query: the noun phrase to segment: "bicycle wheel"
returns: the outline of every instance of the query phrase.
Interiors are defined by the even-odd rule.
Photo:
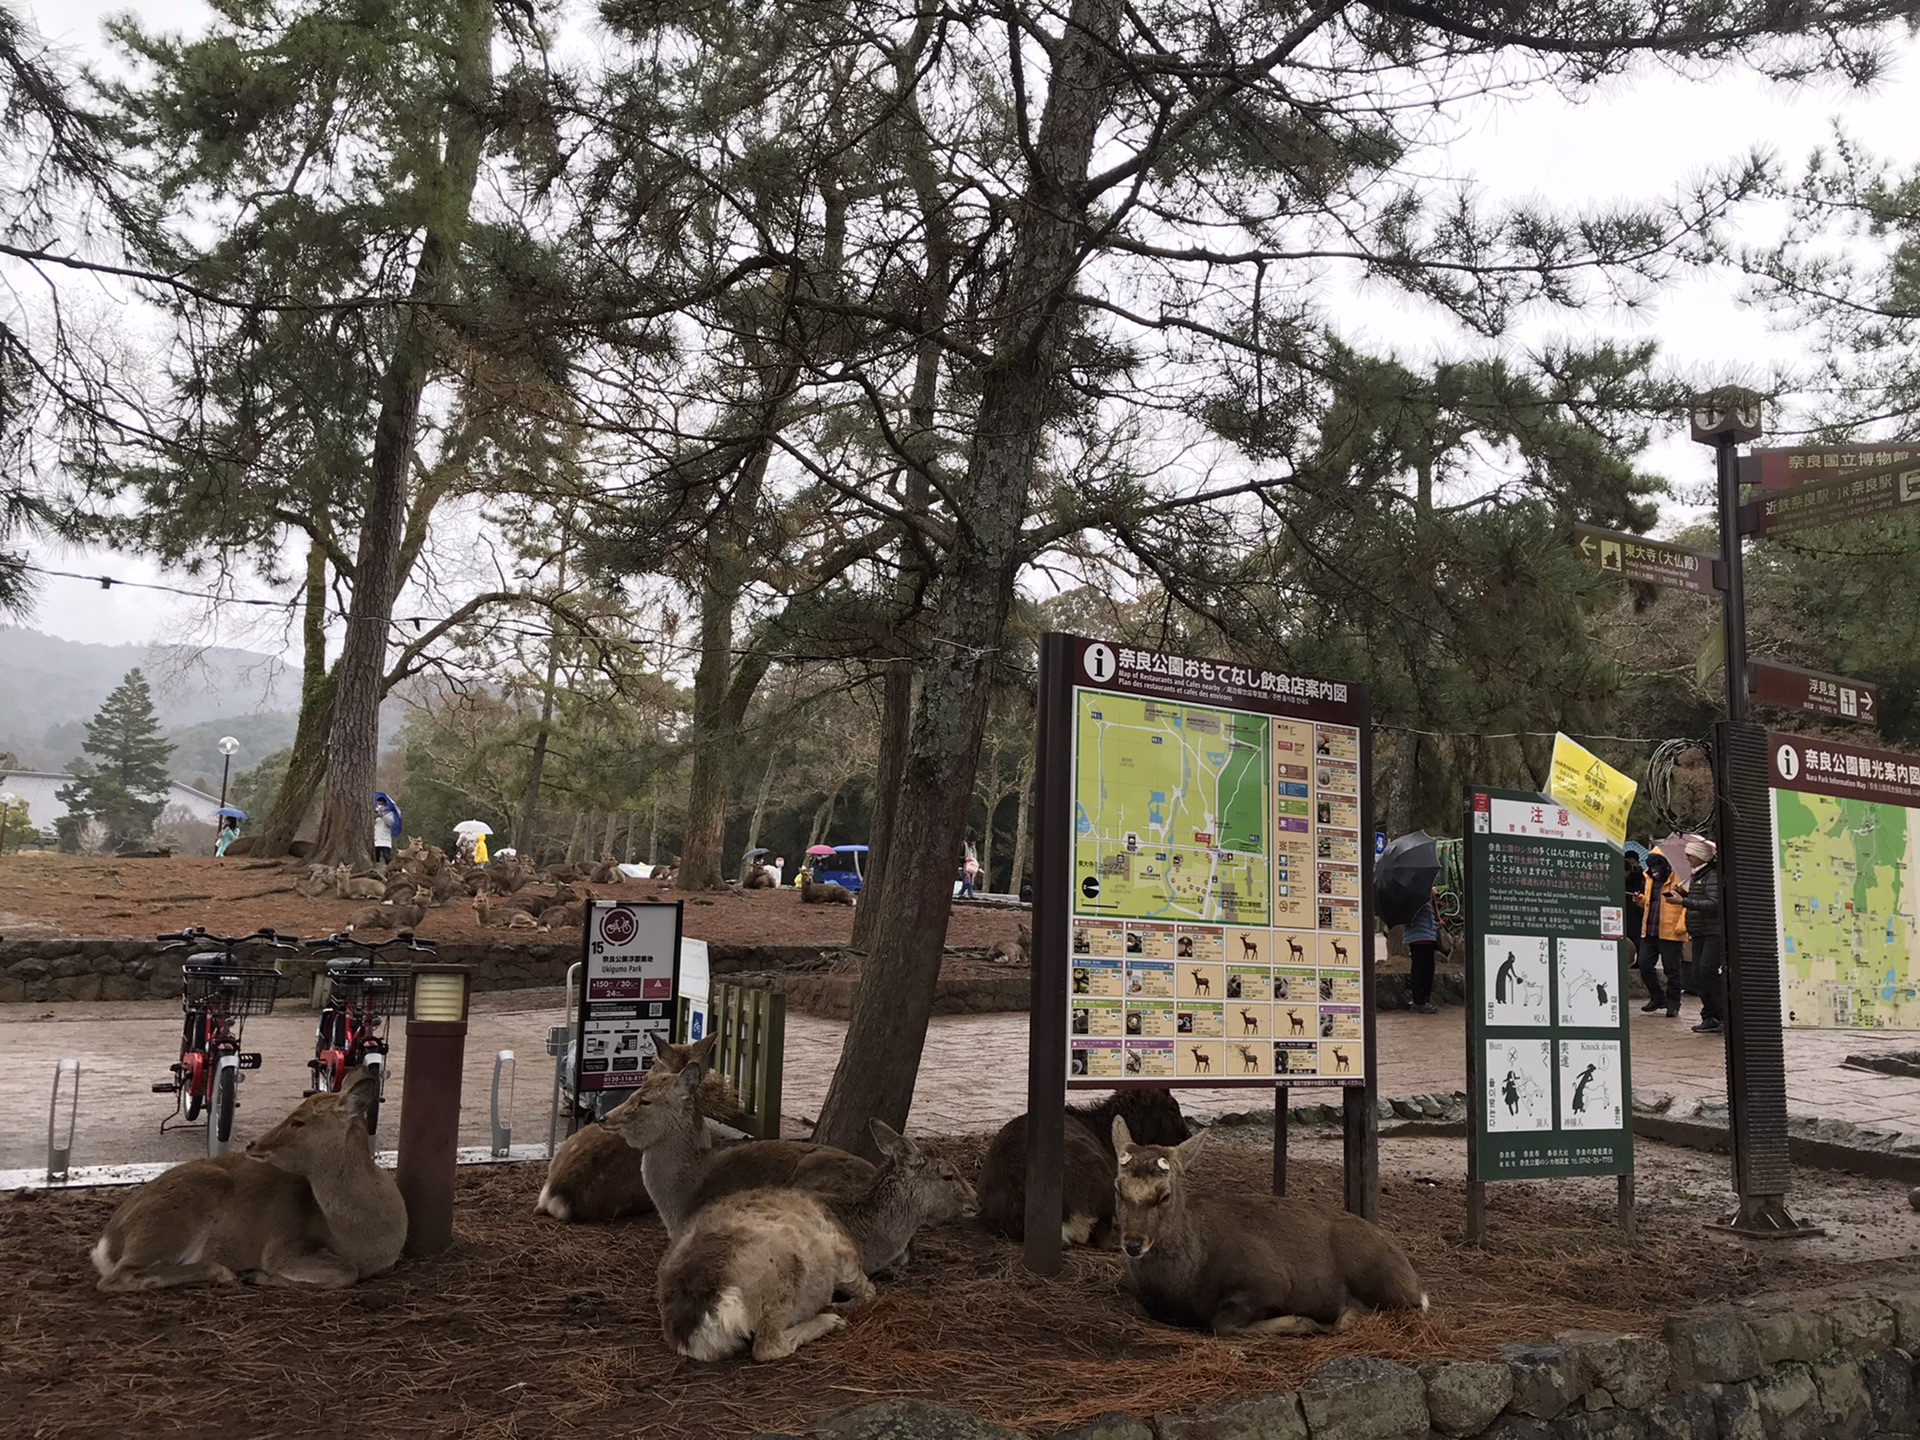
[[[238,1067],[230,1064],[221,1066],[216,1073],[208,1119],[208,1147],[210,1155],[217,1156],[225,1154],[231,1141],[237,1102]]]
[[[374,1097],[368,1109],[366,1120],[370,1143],[377,1133],[386,1075],[384,1063],[373,1065],[376,1073]]]
[[[191,1123],[199,1120],[205,1109],[206,1096],[201,1091],[201,1077],[205,1073],[203,1068],[198,1076],[191,1071],[183,1072],[182,1081],[186,1091],[185,1110],[186,1120]]]

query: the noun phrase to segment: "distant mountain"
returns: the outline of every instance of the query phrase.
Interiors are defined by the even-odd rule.
[[[230,734],[242,743],[233,758],[232,773],[237,776],[293,741],[299,693],[300,674],[275,656],[231,648],[187,650],[177,647],[90,644],[63,640],[20,627],[0,626],[0,750],[16,753],[23,768],[59,770],[79,755],[85,723],[130,669],[141,668],[150,685],[163,730],[177,747],[170,766],[173,779],[218,792],[221,770],[218,738]],[[383,739],[392,739],[402,716],[399,702],[390,700],[382,712]]]

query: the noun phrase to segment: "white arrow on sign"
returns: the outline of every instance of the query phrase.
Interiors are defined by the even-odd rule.
[[[1859,713],[1863,718],[1871,715],[1874,704],[1874,695],[1872,691],[1862,690],[1859,696]]]

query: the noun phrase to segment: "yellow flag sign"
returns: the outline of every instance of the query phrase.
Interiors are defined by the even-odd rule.
[[[1638,783],[1598,758],[1563,734],[1556,734],[1548,790],[1549,798],[1571,810],[1619,845],[1625,843],[1629,813]]]

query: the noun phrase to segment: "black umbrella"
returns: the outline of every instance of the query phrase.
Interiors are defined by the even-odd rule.
[[[1378,916],[1387,925],[1404,925],[1413,918],[1430,896],[1441,869],[1435,839],[1422,831],[1416,831],[1393,840],[1376,861],[1374,873],[1374,895]]]

